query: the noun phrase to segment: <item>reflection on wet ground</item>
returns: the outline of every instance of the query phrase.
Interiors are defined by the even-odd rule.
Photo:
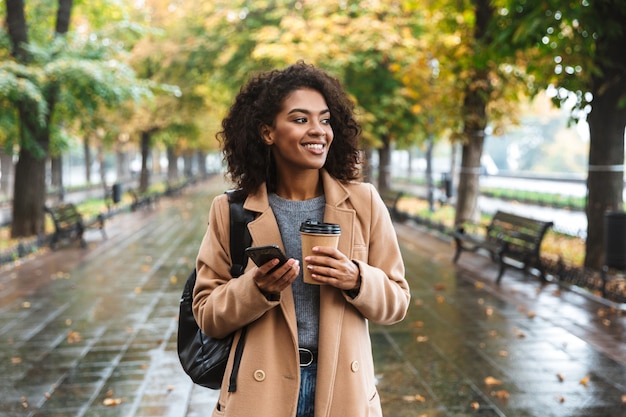
[[[194,386],[180,368],[176,352],[176,319],[181,289],[205,229],[210,199],[226,186],[218,179],[212,179],[173,199],[162,199],[156,209],[118,215],[107,224],[108,240],[102,240],[99,233],[88,234],[89,250],[72,244],[0,271],[0,416],[65,417],[70,416],[185,417],[210,415],[217,392]],[[379,388],[386,416],[603,416],[626,416],[626,344],[624,340],[625,314],[580,293],[549,284],[544,286],[514,271],[507,272],[500,286],[493,285],[496,268],[481,256],[467,256],[456,269],[451,263],[452,249],[449,241],[407,225],[398,225],[413,297],[407,320],[394,326],[371,326]]]

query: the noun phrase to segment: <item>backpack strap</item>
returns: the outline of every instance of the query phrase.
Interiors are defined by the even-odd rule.
[[[246,263],[245,249],[251,245],[251,237],[247,227],[247,223],[254,219],[254,213],[243,208],[243,204],[247,195],[240,189],[235,190],[230,190],[226,192],[229,200],[230,216],[230,246],[232,266],[230,271],[233,278],[237,278],[243,274]],[[233,368],[229,380],[228,392],[236,392],[237,388],[237,376],[243,351],[244,343],[247,327],[243,327],[236,347]]]
[[[247,223],[254,219],[254,213],[248,210],[244,209],[243,204],[247,195],[240,189],[235,190],[230,190],[226,192],[228,197],[230,210],[230,248],[232,265],[230,270],[232,278],[236,278],[242,275],[245,269],[246,263],[245,249],[251,245],[251,237],[247,228]]]

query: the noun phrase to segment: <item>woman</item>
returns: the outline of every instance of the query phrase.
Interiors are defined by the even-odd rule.
[[[410,296],[396,236],[387,209],[373,186],[358,182],[360,163],[357,145],[361,128],[354,119],[353,105],[337,80],[318,68],[300,62],[281,70],[276,70],[253,77],[240,91],[218,134],[231,180],[248,194],[244,207],[257,215],[248,225],[253,246],[277,244],[290,259],[276,270],[277,258],[258,267],[249,261],[245,274],[234,280],[230,276],[228,201],[225,195],[218,196],[212,203],[208,228],[197,257],[197,280],[194,292],[194,312],[200,328],[211,337],[224,337],[236,331],[235,344],[243,327],[247,327],[245,345],[238,372],[236,392],[228,392],[227,384],[233,364],[232,351],[214,416],[261,417],[382,416],[380,400],[376,389],[368,321],[391,325],[403,319],[408,308]],[[300,223],[308,219],[340,224],[341,232],[338,248],[318,246],[311,257],[301,259]],[[324,285],[305,284],[302,280],[302,261],[307,262],[314,278]]]

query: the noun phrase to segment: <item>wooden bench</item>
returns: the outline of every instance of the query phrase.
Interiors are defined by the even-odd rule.
[[[91,228],[99,228],[104,238],[107,238],[104,227],[105,217],[101,214],[94,218],[86,221],[78,211],[75,205],[71,203],[63,203],[52,207],[45,207],[45,211],[50,215],[53,221],[55,230],[51,238],[50,247],[54,250],[59,241],[66,238],[79,240],[82,247],[86,248],[87,244],[83,236],[86,229]]]
[[[153,193],[141,193],[137,190],[131,189],[129,192],[133,200],[131,204],[131,211],[135,211],[139,208],[144,207],[150,209],[154,208],[158,202],[158,195]]]
[[[388,190],[387,191],[380,193],[382,199],[388,209],[392,219],[397,221],[402,222],[407,220],[407,214],[399,211],[397,207],[399,200],[403,197],[404,193],[402,191]]]
[[[481,249],[488,251],[493,262],[499,263],[500,267],[496,282],[500,282],[506,266],[512,266],[522,270],[527,273],[532,269],[538,270],[540,280],[545,281],[545,274],[540,255],[540,248],[544,237],[548,229],[554,224],[550,221],[542,221],[500,211],[497,211],[490,222],[486,227],[482,235],[468,233],[463,226],[457,227],[453,234],[456,246],[453,262],[456,264],[463,250],[475,252]]]

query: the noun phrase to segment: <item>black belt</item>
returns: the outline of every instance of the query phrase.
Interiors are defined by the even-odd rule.
[[[307,367],[317,361],[317,351],[304,348],[299,348],[299,358],[300,366],[303,367]]]

